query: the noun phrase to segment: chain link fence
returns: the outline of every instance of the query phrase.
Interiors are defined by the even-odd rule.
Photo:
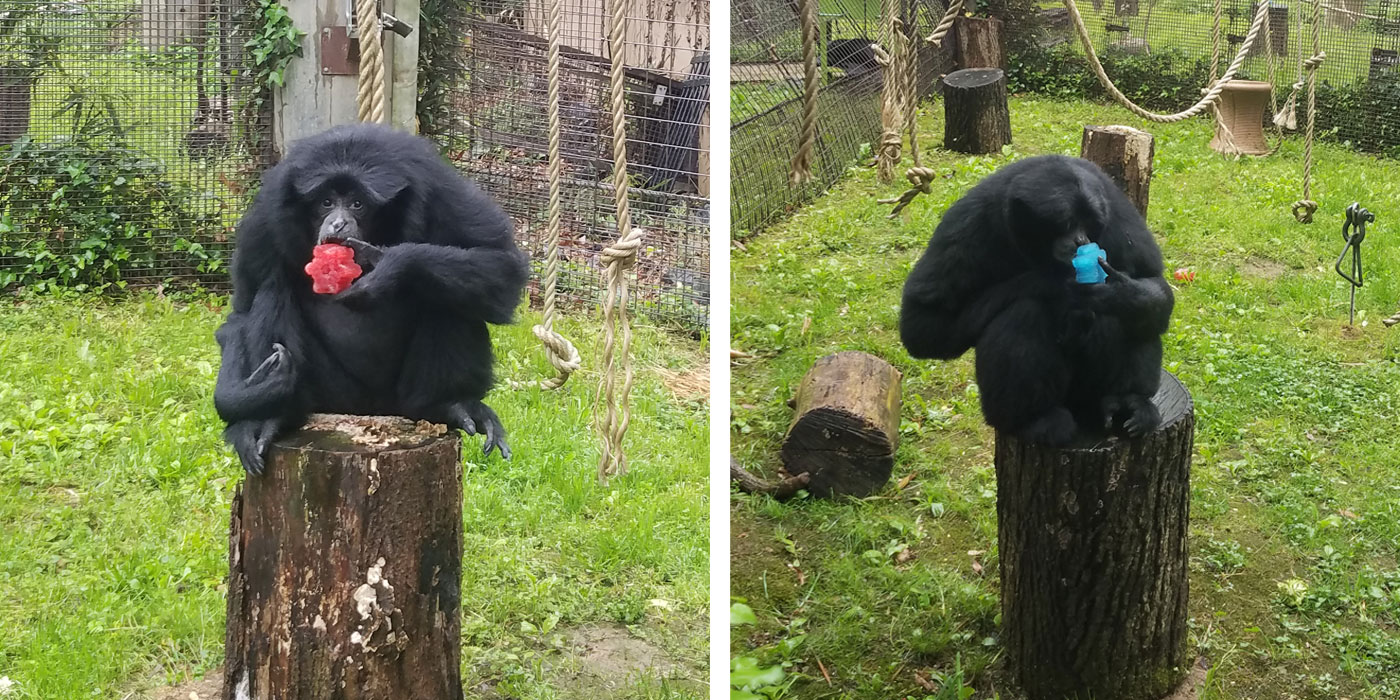
[[[175,278],[212,286],[224,283],[234,226],[262,169],[271,162],[269,119],[246,67],[251,62],[244,49],[256,23],[257,5],[246,0],[168,0],[61,2],[7,0],[0,8],[0,289],[57,285],[81,289],[154,284]]]
[[[732,213],[734,235],[741,237],[772,223],[839,179],[857,158],[872,157],[881,132],[880,116],[883,73],[871,44],[882,41],[880,0],[822,0],[819,7],[819,71],[821,86],[817,101],[817,140],[812,184],[796,188],[789,184],[790,163],[799,140],[804,94],[802,47],[797,0],[731,0],[732,33],[730,85],[731,89]],[[930,0],[896,0],[919,57],[919,93],[927,96],[948,67],[946,53],[923,42],[946,10],[946,5]]]
[[[709,0],[631,0],[627,9],[625,96],[628,171],[633,224],[647,232],[636,265],[634,310],[696,331],[708,328],[709,276]],[[489,0],[467,6],[449,2],[467,39],[433,60],[447,72],[427,78],[431,102],[423,130],[442,144],[455,162],[501,202],[517,222],[520,239],[541,271],[547,242],[547,36],[545,0]],[[613,200],[612,129],[606,32],[607,5],[601,0],[580,0],[563,3],[560,108],[564,187],[558,290],[562,302],[589,305],[600,303],[605,287],[599,252],[618,237]],[[538,299],[538,278],[530,293]]]

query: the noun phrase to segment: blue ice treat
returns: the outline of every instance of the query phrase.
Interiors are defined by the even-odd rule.
[[[1106,261],[1106,253],[1095,242],[1078,247],[1072,263],[1075,270],[1076,282],[1084,284],[1092,284],[1101,283],[1106,280],[1107,275],[1099,263],[1101,259]]]

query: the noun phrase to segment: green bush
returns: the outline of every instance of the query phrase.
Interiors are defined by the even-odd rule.
[[[1150,54],[1136,54],[1109,48],[1099,58],[1118,88],[1133,102],[1149,110],[1174,111],[1188,107],[1200,98],[1200,89],[1209,83],[1209,59],[1192,57],[1178,49],[1158,50]],[[1075,44],[1067,43],[1048,48],[1033,47],[1013,56],[1009,59],[1008,86],[1013,93],[1031,93],[1063,99],[1108,99],[1109,95],[1101,86],[1083,54],[1078,51]]]
[[[224,267],[222,250],[209,251],[202,243],[221,239],[227,234],[218,213],[192,208],[196,193],[167,179],[163,165],[127,148],[120,137],[111,134],[96,138],[66,137],[43,143],[23,138],[0,151],[0,287],[103,289],[137,278],[152,280],[183,273],[216,273]]]
[[[1400,157],[1400,123],[1395,118],[1397,105],[1400,105],[1400,75],[1385,73],[1373,80],[1337,86],[1324,81],[1317,86],[1318,109],[1316,127],[1320,138],[1344,142],[1360,150]],[[1305,108],[1299,110],[1300,128],[1306,112]],[[1305,98],[1300,97],[1299,102],[1306,105]]]

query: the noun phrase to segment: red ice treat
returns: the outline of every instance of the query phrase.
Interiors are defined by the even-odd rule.
[[[1195,281],[1196,273],[1188,268],[1180,268],[1175,271],[1175,279],[1179,281]]]
[[[320,294],[335,294],[349,287],[351,283],[362,274],[362,269],[354,260],[354,251],[349,247],[333,243],[318,245],[313,249],[313,259],[304,268],[313,281],[313,292]]]

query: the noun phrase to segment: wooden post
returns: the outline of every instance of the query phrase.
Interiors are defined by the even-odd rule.
[[[863,352],[848,351],[826,356],[818,360],[801,381],[793,401],[796,413],[784,439],[781,454],[786,471],[795,476],[808,475],[807,489],[814,495],[826,497],[840,495],[865,496],[876,492],[886,484],[892,472],[894,452],[898,444],[901,400],[901,375],[893,366],[881,359]]]
[[[1085,126],[1081,146],[1081,157],[1099,165],[1126,194],[1145,218],[1148,207],[1150,184],[1153,170],[1154,140],[1152,134],[1126,126]]]
[[[286,69],[284,85],[274,91],[273,128],[275,146],[279,154],[285,154],[291,143],[336,125],[358,122],[358,40],[349,36],[353,27],[347,14],[354,0],[307,0],[303,2],[284,2],[294,25],[306,33],[302,40],[302,55],[292,60]],[[411,26],[413,30],[407,38],[388,31],[383,32],[387,109],[390,124],[400,130],[416,133],[417,65],[418,36],[420,31],[419,0],[383,0],[383,9]]]
[[[972,17],[962,16],[955,19],[954,32],[954,55],[955,65],[957,69],[980,68],[1006,68],[1002,30],[1003,24],[1001,20],[993,17]]]
[[[1187,634],[1189,477],[1195,422],[1191,396],[1177,379],[1165,371],[1155,400],[1163,419],[1158,428],[1138,440],[1098,439],[1081,446],[1055,450],[998,434],[995,459],[1004,646],[1010,671],[1031,700],[1062,700],[1066,698],[1111,698],[1115,700],[1158,700],[1174,688],[1188,671]]]
[[[393,418],[315,415],[303,430],[273,445],[265,475],[248,478],[234,498],[231,519],[224,700],[386,700],[392,698],[461,698],[459,613],[462,543],[462,503],[460,439],[444,427]]]
[[[1011,132],[1005,75],[1002,70],[994,68],[977,68],[956,71],[944,77],[945,129],[945,148],[963,153],[976,154],[998,153],[1006,144],[1011,143]]]

